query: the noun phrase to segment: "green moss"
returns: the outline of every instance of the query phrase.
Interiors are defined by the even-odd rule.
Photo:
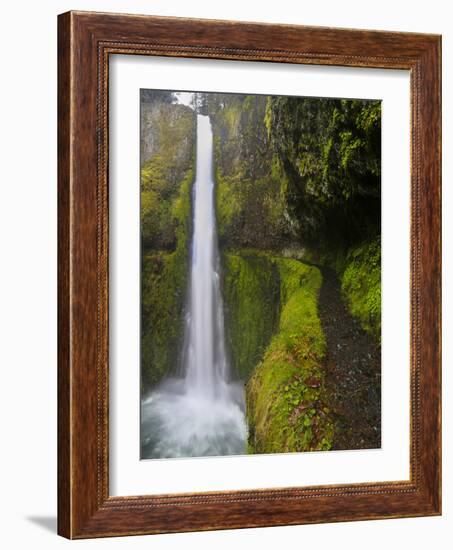
[[[380,131],[381,107],[379,101],[273,96],[268,98],[263,124],[267,129],[272,148],[279,158],[288,180],[286,205],[289,217],[295,220],[294,229],[298,239],[316,248],[327,245],[348,246],[375,233],[379,227],[380,217]]]
[[[264,453],[321,450],[328,450],[332,447],[333,433],[333,425],[329,417],[329,411],[323,401],[323,391],[324,375],[322,364],[325,352],[325,341],[317,310],[317,302],[322,279],[320,271],[316,268],[294,260],[275,259],[280,273],[282,305],[278,332],[274,336],[261,363],[257,367],[246,388],[247,406],[250,439],[249,444],[255,453]]]
[[[271,134],[272,128],[271,123],[272,125],[272,105],[271,98],[269,95],[266,99],[266,103],[264,119],[263,121],[267,131],[268,138],[269,138]]]
[[[223,112],[223,117],[225,121],[228,126],[230,133],[237,134],[241,118],[242,111],[240,103],[234,103],[227,108]],[[244,105],[245,109],[247,107]]]
[[[341,287],[343,296],[353,316],[357,317],[365,330],[372,334],[380,341],[381,335],[381,239],[377,238],[358,247],[351,249],[347,255],[341,274]]]

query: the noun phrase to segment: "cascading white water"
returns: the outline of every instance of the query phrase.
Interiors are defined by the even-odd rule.
[[[217,242],[214,198],[213,161],[213,139],[209,116],[197,115],[197,154],[196,179],[194,187],[193,228],[188,301],[187,305],[184,350],[182,356],[182,377],[168,378],[154,391],[141,402],[141,458],[168,458],[173,457],[244,454],[247,434],[244,412],[244,397],[242,385],[231,381],[225,349],[224,316],[219,277],[220,261]]]
[[[225,377],[225,353],[223,347],[224,338],[223,329],[223,310],[218,281],[218,252],[215,243],[215,217],[213,196],[212,159],[212,136],[209,117],[199,115],[197,129],[197,159],[194,204],[194,222],[190,282],[190,306],[188,310],[187,329],[187,340],[188,346],[186,364],[186,382],[188,391],[197,392],[207,397],[214,396]]]

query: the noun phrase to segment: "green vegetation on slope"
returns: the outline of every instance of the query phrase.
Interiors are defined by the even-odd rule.
[[[342,281],[343,295],[352,314],[360,320],[364,328],[379,338],[380,330],[380,243],[380,209],[381,101],[277,96],[254,96],[234,94],[206,94],[203,107],[211,116],[215,135],[216,201],[219,241],[225,250],[258,249],[279,255],[284,251],[317,264],[334,267]]]
[[[264,453],[319,450],[328,450],[332,447],[333,428],[328,409],[323,402],[323,391],[324,373],[322,363],[325,352],[325,342],[317,310],[317,303],[322,277],[318,269],[295,260],[272,259],[279,271],[280,280],[281,310],[278,329],[272,339],[263,359],[257,366],[246,387],[247,413],[249,428],[249,450],[254,453]]]
[[[342,296],[352,316],[358,319],[363,329],[374,336],[380,343],[381,327],[381,240],[379,235],[346,249],[342,247],[320,250],[305,248],[299,251],[298,258],[309,263],[329,267],[335,270],[341,283]]]
[[[322,279],[319,269],[296,260],[279,258],[262,251],[243,250],[224,254],[224,293],[227,336],[233,365],[242,379],[246,382],[247,417],[249,428],[249,452],[266,453],[330,449],[332,442],[333,428],[323,396],[324,373],[322,364],[325,352],[325,342],[317,310],[317,302]]]

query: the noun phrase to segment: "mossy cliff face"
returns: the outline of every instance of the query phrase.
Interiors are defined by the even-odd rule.
[[[298,240],[319,250],[324,249],[331,251],[339,246],[348,248],[375,235],[380,229],[381,121],[381,101],[305,98],[269,96],[265,122],[269,131],[270,140],[287,177],[287,203],[289,215],[294,218]]]
[[[223,94],[212,94],[207,97],[206,111],[211,115],[215,139],[216,193],[216,206],[220,245],[229,248],[245,248],[265,249],[282,247],[288,238],[289,227],[285,211],[285,179],[278,166],[264,121],[267,101],[266,96],[247,96]]]
[[[141,234],[143,248],[174,251],[178,243],[177,235],[183,213],[179,211],[185,208],[185,197],[181,190],[181,183],[186,178],[188,170],[193,170],[194,163],[195,131],[195,112],[186,106],[151,101],[142,103],[141,178]]]
[[[141,348],[142,391],[146,391],[177,365],[179,352],[183,334],[183,315],[188,274],[188,254],[191,229],[191,192],[194,175],[196,121],[194,111],[182,105],[173,105],[150,94],[148,103],[142,100],[142,145],[141,195],[142,276],[141,281]]]
[[[332,444],[333,426],[324,399],[324,373],[322,364],[325,352],[325,342],[317,310],[317,302],[322,278],[319,269],[295,260],[279,258],[263,252],[243,251],[225,255],[225,302],[227,327],[231,327],[228,336],[234,365],[243,379],[248,381],[246,387],[247,417],[249,429],[249,451],[253,453],[266,453],[331,449]]]
[[[330,253],[339,247],[348,248],[373,237],[380,232],[380,207],[381,105],[379,101],[239,95],[214,93],[203,95],[203,109],[210,114],[213,123],[215,143],[217,190],[217,208],[221,243],[227,247],[280,248],[289,245],[302,245]]]

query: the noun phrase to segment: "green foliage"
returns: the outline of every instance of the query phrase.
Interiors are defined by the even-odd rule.
[[[240,225],[240,221],[244,216],[243,199],[241,195],[242,187],[239,181],[232,178],[221,177],[219,169],[216,170],[216,191],[215,193],[218,235],[220,242],[227,242],[232,239],[232,231]]]
[[[352,315],[359,319],[364,329],[371,333],[380,341],[381,335],[381,240],[378,238],[370,242],[367,242],[350,250],[346,258],[341,275],[341,289]]]
[[[162,252],[144,256],[142,260],[142,296],[141,357],[142,389],[144,390],[158,382],[164,375],[176,365],[181,334],[183,329],[182,322],[182,308],[184,303],[183,286],[185,281],[184,264],[179,262],[175,252],[169,253]]]
[[[323,398],[324,373],[322,363],[325,353],[325,341],[317,310],[317,302],[322,279],[320,271],[316,268],[294,260],[272,258],[274,265],[278,268],[280,281],[280,318],[278,328],[269,345],[262,360],[256,367],[246,387],[247,413],[249,428],[249,448],[256,453],[264,453],[319,450],[331,449],[333,437],[333,425]]]
[[[373,335],[380,343],[381,333],[381,240],[378,236],[346,249],[341,247],[317,250],[313,249],[304,249],[303,260],[315,264],[329,267],[335,270],[341,283],[342,296],[351,314],[360,321],[362,328]]]

